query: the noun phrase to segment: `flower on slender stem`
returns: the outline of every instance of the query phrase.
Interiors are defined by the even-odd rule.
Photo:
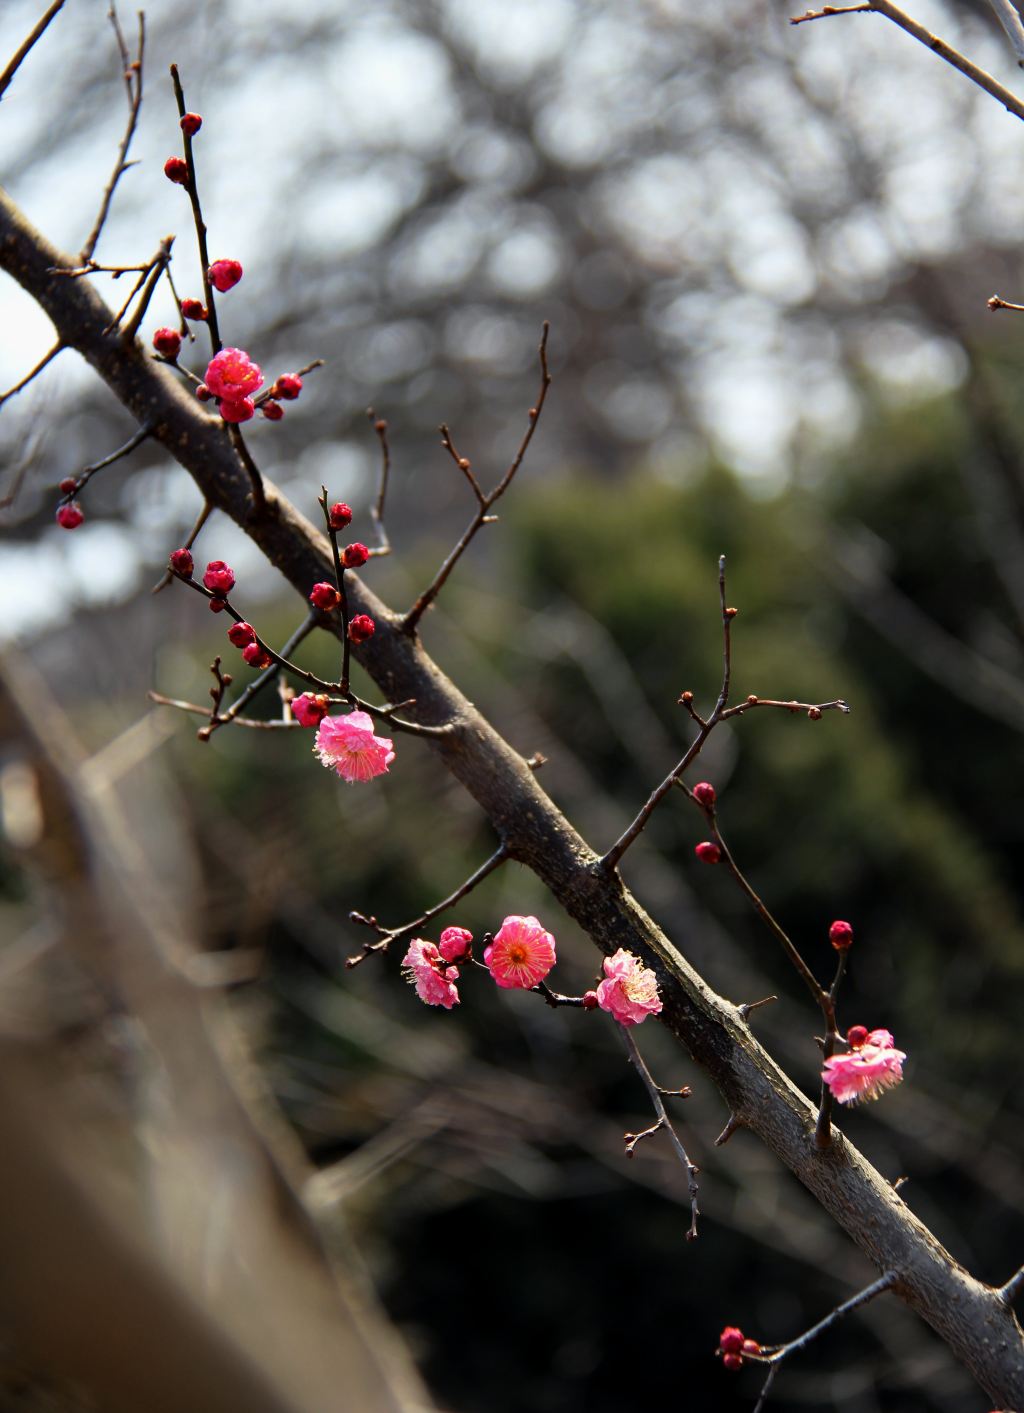
[[[532,916],[511,915],[505,918],[493,941],[484,951],[484,961],[496,983],[501,987],[509,989],[530,989],[544,979],[555,965],[556,957],[555,938]]]
[[[194,568],[194,561],[191,552],[186,548],[179,548],[172,552],[169,558],[170,567],[178,574],[186,578],[191,578]]]
[[[256,632],[249,623],[242,621],[233,623],[227,631],[227,637],[234,646],[240,649],[246,648],[256,640]]]
[[[188,185],[188,169],[186,161],[178,156],[172,156],[164,163],[164,172],[166,177],[175,184]]]
[[[63,528],[69,530],[75,529],[83,523],[85,517],[80,505],[77,501],[72,501],[59,507],[56,513],[56,521]]]
[[[223,399],[220,404],[220,412],[222,419],[226,422],[236,424],[250,420],[255,414],[255,404],[251,398],[242,398],[240,399]]]
[[[153,346],[158,353],[167,358],[172,360],[176,359],[181,347],[181,336],[177,330],[169,327],[161,327],[156,330],[153,336]]]
[[[361,643],[366,641],[374,635],[375,629],[375,622],[369,615],[362,614],[353,616],[349,624],[348,635],[352,643]]]
[[[650,1015],[660,1013],[663,1004],[659,995],[656,976],[638,957],[621,947],[614,955],[604,960],[603,965],[605,976],[597,988],[598,1002],[601,1008],[609,1012],[619,1023],[627,1026],[641,1023]]]
[[[854,1046],[849,1053],[825,1059],[822,1079],[839,1102],[848,1104],[876,1099],[888,1089],[900,1083],[903,1078],[902,1066],[906,1053],[894,1048],[894,1039],[891,1033],[883,1029],[873,1030],[864,1035],[864,1027],[852,1027],[847,1040]]]
[[[213,357],[207,368],[204,380],[205,384],[214,395],[231,402],[247,399],[262,386],[263,380],[262,370],[244,350],[232,347],[224,347]]]
[[[347,546],[342,553],[342,562],[346,568],[360,567],[366,563],[369,557],[369,552],[366,546],[358,541]]]
[[[842,920],[832,921],[829,931],[829,937],[832,947],[838,951],[847,950],[853,943],[853,929],[849,922]]]
[[[276,380],[274,386],[276,396],[289,400],[297,399],[303,387],[302,378],[296,374],[282,374]]]
[[[448,1010],[461,1002],[454,982],[459,978],[459,969],[454,966],[444,966],[441,953],[434,943],[421,939],[413,939],[402,963],[403,976],[415,987],[418,996],[428,1005],[439,1005]]]
[[[374,735],[372,718],[366,713],[357,710],[341,716],[328,716],[320,723],[313,748],[322,764],[335,770],[337,774],[351,783],[368,780],[387,771],[395,756],[392,740]]]
[[[181,299],[181,313],[185,319],[197,321],[204,321],[208,319],[208,310],[199,299],[191,297]]]
[[[203,584],[212,593],[220,597],[228,595],[236,582],[235,573],[224,561],[216,560],[208,563],[203,576]]]

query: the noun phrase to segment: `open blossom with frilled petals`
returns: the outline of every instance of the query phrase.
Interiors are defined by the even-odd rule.
[[[662,1002],[658,992],[656,975],[633,954],[621,947],[613,956],[605,959],[603,965],[605,976],[597,988],[598,1004],[623,1025],[640,1024],[650,1015],[659,1013],[662,1009]]]
[[[505,918],[492,943],[484,950],[484,961],[498,985],[505,988],[530,989],[545,978],[555,964],[556,958],[555,940],[533,916],[512,915]]]
[[[366,781],[387,771],[395,756],[392,740],[374,735],[372,718],[366,713],[358,710],[341,716],[327,716],[319,726],[313,748],[322,763],[350,782]]]
[[[402,962],[403,974],[410,983],[414,985],[418,996],[427,1004],[444,1006],[448,1010],[460,1002],[455,982],[460,975],[456,966],[443,966],[441,954],[434,943],[421,939],[414,938]]]
[[[868,1033],[866,1039],[847,1054],[831,1057],[825,1060],[822,1079],[840,1103],[852,1103],[877,1099],[886,1090],[900,1083],[903,1077],[902,1066],[907,1054],[894,1048],[894,1037],[885,1029],[877,1029]]]
[[[207,367],[204,383],[215,396],[232,403],[239,403],[247,399],[261,387],[264,381],[261,368],[243,350],[232,347],[224,347],[216,354]]]

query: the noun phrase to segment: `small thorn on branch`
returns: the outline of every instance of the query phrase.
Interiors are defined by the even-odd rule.
[[[735,1133],[744,1126],[743,1122],[734,1114],[732,1114],[721,1132],[714,1141],[714,1146],[719,1147],[724,1146]]]
[[[747,1022],[749,1015],[755,1010],[765,1005],[778,1001],[778,996],[773,994],[754,1002],[741,1004],[738,1008],[741,1019],[745,1022]]]

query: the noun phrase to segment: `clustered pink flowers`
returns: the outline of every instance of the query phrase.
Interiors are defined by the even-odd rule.
[[[249,420],[256,412],[252,396],[264,383],[262,370],[243,350],[227,346],[219,351],[208,364],[203,385],[220,400],[220,413],[225,421],[237,423]]]
[[[902,1066],[907,1054],[894,1047],[894,1037],[886,1029],[876,1029],[869,1032],[862,1026],[854,1026],[847,1032],[847,1041],[851,1047],[850,1053],[825,1059],[822,1079],[839,1102],[848,1104],[877,1099],[887,1090],[900,1083],[903,1078]]]
[[[392,740],[374,735],[372,719],[366,712],[355,710],[340,716],[327,716],[320,722],[313,749],[323,765],[334,770],[342,778],[350,782],[366,781],[386,772],[395,757]]]
[[[722,1358],[724,1367],[734,1371],[743,1366],[743,1355],[752,1356],[760,1355],[762,1346],[755,1340],[746,1338],[738,1327],[727,1326],[722,1330],[719,1341],[718,1353]]]

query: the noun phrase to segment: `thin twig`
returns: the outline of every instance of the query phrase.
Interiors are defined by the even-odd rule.
[[[253,512],[258,515],[265,509],[266,501],[262,475],[246,445],[241,430],[237,424],[228,424],[229,437],[250,479],[252,498]]]
[[[6,391],[0,395],[0,408],[11,397],[23,390],[34,378],[40,374],[57,355],[67,346],[62,341],[58,341],[31,370],[28,374]]]
[[[185,159],[188,171],[187,190],[192,210],[200,263],[200,269],[203,288],[203,301],[208,312],[206,322],[210,335],[212,354],[216,355],[222,347],[219,331],[214,294],[209,277],[209,257],[207,243],[207,228],[204,220],[198,191],[195,165],[192,147],[192,135],[182,128]],[[187,111],[183,90],[176,64],[171,64],[170,71],[179,115],[182,119]]]
[[[90,261],[103,229],[118,182],[128,167],[127,155],[136,129],[143,95],[143,66],[145,43],[145,20],[143,12],[138,12],[138,43],[136,60],[131,60],[116,11],[116,4],[111,0],[108,17],[113,27],[120,57],[129,108],[129,118],[118,151],[113,171],[102,196],[100,208],[93,227],[79,256],[83,264]]]
[[[699,725],[698,735],[675,767],[655,789],[630,825],[599,862],[599,867],[609,872],[615,868],[626,851],[641,833],[658,804],[673,787],[700,752],[706,740],[727,707],[731,673],[731,621],[736,611],[729,608],[726,601],[725,574],[725,555],[719,556],[719,592],[723,637],[723,669],[721,685],[714,710],[706,721],[697,715],[692,706],[692,694],[684,693],[681,699]]]
[[[851,707],[843,698],[821,703],[807,703],[794,700],[787,701],[763,698],[751,695],[743,702],[729,708],[721,713],[722,720],[743,714],[755,708],[772,708],[785,710],[795,714],[801,712],[813,720],[818,719],[825,711],[836,710],[844,714],[850,714]]]
[[[509,857],[506,846],[503,842],[485,863],[450,895],[416,919],[398,928],[388,929],[381,926],[375,917],[368,917],[356,911],[350,912],[349,916],[352,921],[371,928],[381,940],[374,943],[364,943],[361,952],[347,958],[345,964],[347,969],[354,968],[372,954],[386,950],[394,940],[412,933],[465,897]]]
[[[476,513],[457,543],[443,563],[428,588],[423,591],[402,621],[402,630],[410,635],[414,633],[421,618],[437,597],[453,569],[480,528],[496,519],[489,511],[507,490],[520,466],[532,439],[541,415],[551,381],[547,358],[549,324],[545,321],[539,348],[541,375],[540,388],[535,405],[529,409],[528,426],[515,455],[501,479],[489,493],[484,494],[472,473],[468,460],[459,457],[455,451],[446,427],[442,427],[442,441],[470,483],[478,503]]]
[[[147,421],[142,423],[125,444],[97,462],[86,466],[77,475],[73,489],[62,498],[62,502],[70,501],[81,492],[96,473],[128,455],[132,452],[152,435],[155,423]]]
[[[188,549],[192,548],[199,534],[213,513],[214,507],[210,501],[206,500],[189,534],[182,547]],[[168,567],[163,576],[153,588],[151,592],[155,594],[161,591],[174,580],[175,576],[172,570]]]
[[[632,1153],[632,1149],[638,1140],[663,1128],[668,1133],[678,1156],[687,1173],[691,1215],[690,1226],[686,1234],[687,1241],[696,1239],[699,1213],[697,1176],[700,1170],[692,1162],[667,1113],[662,1098],[665,1092],[654,1081],[635,1043],[630,1026],[617,1026],[631,1062],[637,1070],[648,1092],[657,1117],[657,1123],[641,1134],[628,1136],[632,1139],[632,1145],[627,1141],[627,1152]]]
[[[878,13],[893,22],[1003,105],[1013,115],[1024,121],[1024,102],[960,52],[921,25],[888,0],[871,0],[867,3],[844,7],[826,6],[817,11],[811,11],[791,19],[790,24],[798,24],[813,20],[851,13]]]
[[[989,0],[990,5],[1007,35],[1017,60],[1018,66],[1024,68],[1024,26],[1017,8],[1007,0]]]
[[[987,301],[987,306],[990,310],[995,311],[1002,309],[1009,310],[1015,312],[1024,312],[1024,304],[1010,302],[997,295],[993,295]]]
[[[240,714],[253,698],[267,685],[280,676],[281,666],[275,663],[245,688],[227,711],[212,718],[206,727],[199,729],[198,738],[205,742],[220,726],[236,722],[247,725],[258,724],[241,718]],[[282,657],[288,657],[300,645],[316,625],[316,616],[311,613],[287,641],[282,650]],[[278,724],[286,725],[293,724],[289,716]]]
[[[347,594],[345,583],[345,569],[339,548],[336,530],[331,520],[327,489],[322,484],[319,502],[321,506],[330,543],[335,574],[335,584],[339,598],[339,604],[342,620],[342,657],[341,687],[346,693],[349,689],[350,660],[351,646],[349,635],[349,612]]]
[[[131,318],[122,331],[122,341],[127,345],[134,341],[160,278],[169,262],[175,237],[169,234],[161,243],[159,249],[152,262],[149,274],[144,279],[138,304]],[[125,304],[104,331],[109,332],[118,325],[140,286],[138,282]]]
[[[390,554],[391,548],[384,524],[384,511],[391,463],[387,421],[383,418],[377,418],[372,407],[367,409],[367,415],[379,440],[381,451],[381,469],[376,502],[371,508],[371,514],[379,543],[370,553],[377,555]]]
[[[14,54],[0,76],[0,97],[1,99],[21,64],[54,18],[64,5],[65,0],[54,0]]]
[[[897,1283],[899,1273],[888,1271],[856,1295],[838,1307],[822,1320],[795,1339],[784,1344],[763,1349],[760,1355],[743,1355],[744,1359],[769,1364],[769,1371],[753,1413],[761,1413],[778,1369],[786,1358],[805,1347],[820,1334],[826,1331],[842,1317],[867,1303]]]

